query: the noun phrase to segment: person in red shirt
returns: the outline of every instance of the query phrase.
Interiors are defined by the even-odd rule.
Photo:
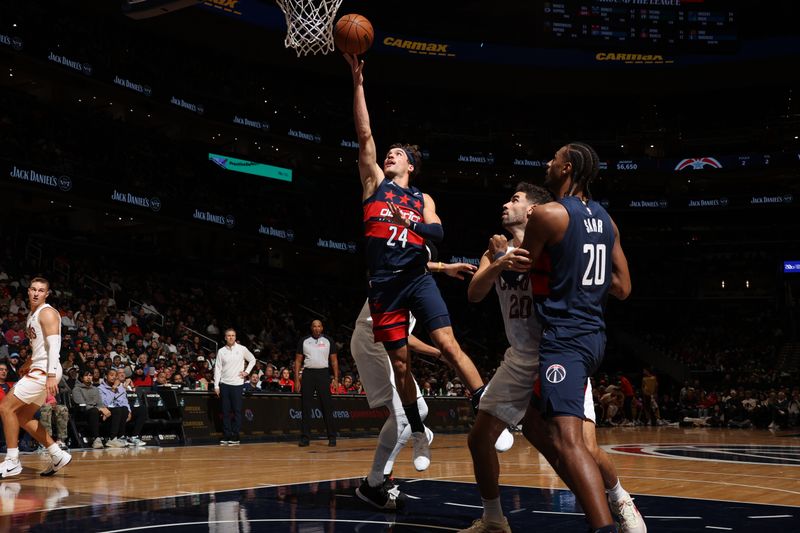
[[[136,335],[138,339],[142,339],[143,335],[142,331],[137,322],[137,319],[134,317],[130,326],[127,327],[127,331],[129,335]]]
[[[281,376],[278,384],[280,392],[295,392],[295,385],[294,381],[290,377],[290,373],[288,368],[283,368],[281,372]]]
[[[132,384],[134,388],[143,387],[153,387],[153,379],[149,374],[145,374],[143,366],[137,365],[134,370],[134,373],[132,377]]]
[[[344,377],[342,386],[340,387],[345,390],[341,394],[354,394],[358,393],[358,389],[354,384],[352,375],[346,374]]]
[[[18,347],[25,341],[26,335],[24,330],[19,322],[14,322],[11,328],[8,329],[5,334],[6,341],[9,346]]]
[[[623,410],[625,421],[633,421],[632,412],[632,404],[635,393],[634,388],[630,381],[621,373],[617,373],[619,385],[624,396]]]
[[[6,394],[10,391],[14,384],[6,381],[8,376],[8,366],[4,363],[0,363],[0,402],[4,398]]]
[[[8,366],[4,363],[0,363],[0,402],[9,393],[14,384],[6,381],[8,373]],[[0,446],[5,446],[6,444],[5,438],[2,429],[2,424],[0,421]]]

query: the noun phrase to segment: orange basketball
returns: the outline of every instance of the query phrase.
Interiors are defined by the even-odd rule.
[[[373,42],[374,37],[374,33],[372,25],[365,17],[357,14],[348,14],[341,17],[337,22],[335,26],[334,37],[336,47],[341,51],[345,53],[357,55],[362,54],[370,48]]]

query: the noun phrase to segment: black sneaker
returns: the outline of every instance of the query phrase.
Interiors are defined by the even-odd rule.
[[[306,447],[310,446],[310,441],[307,439],[301,439],[298,444],[299,447]]]
[[[387,492],[392,492],[399,493],[399,485],[395,481],[393,477],[389,474],[384,476],[383,486]]]
[[[398,497],[387,491],[383,484],[377,487],[371,487],[368,483],[366,479],[363,479],[360,487],[355,490],[356,494],[361,500],[370,504],[377,509],[386,510],[398,510],[403,508],[407,497],[398,491]]]
[[[337,443],[336,439],[334,438],[330,439],[329,438],[328,446],[331,447],[336,447]]]

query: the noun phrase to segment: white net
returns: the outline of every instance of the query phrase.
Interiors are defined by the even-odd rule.
[[[335,15],[343,0],[276,0],[285,15],[287,26],[287,34],[284,45],[288,48],[294,48],[298,56],[319,53],[326,54],[334,50],[333,26]]]

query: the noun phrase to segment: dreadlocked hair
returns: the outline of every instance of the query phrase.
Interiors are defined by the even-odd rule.
[[[574,142],[566,145],[567,151],[567,157],[573,168],[572,179],[572,186],[568,194],[573,194],[577,190],[583,190],[587,197],[591,199],[591,194],[589,188],[590,183],[596,178],[599,172],[599,158],[595,150],[590,146],[584,143],[578,142]]]

